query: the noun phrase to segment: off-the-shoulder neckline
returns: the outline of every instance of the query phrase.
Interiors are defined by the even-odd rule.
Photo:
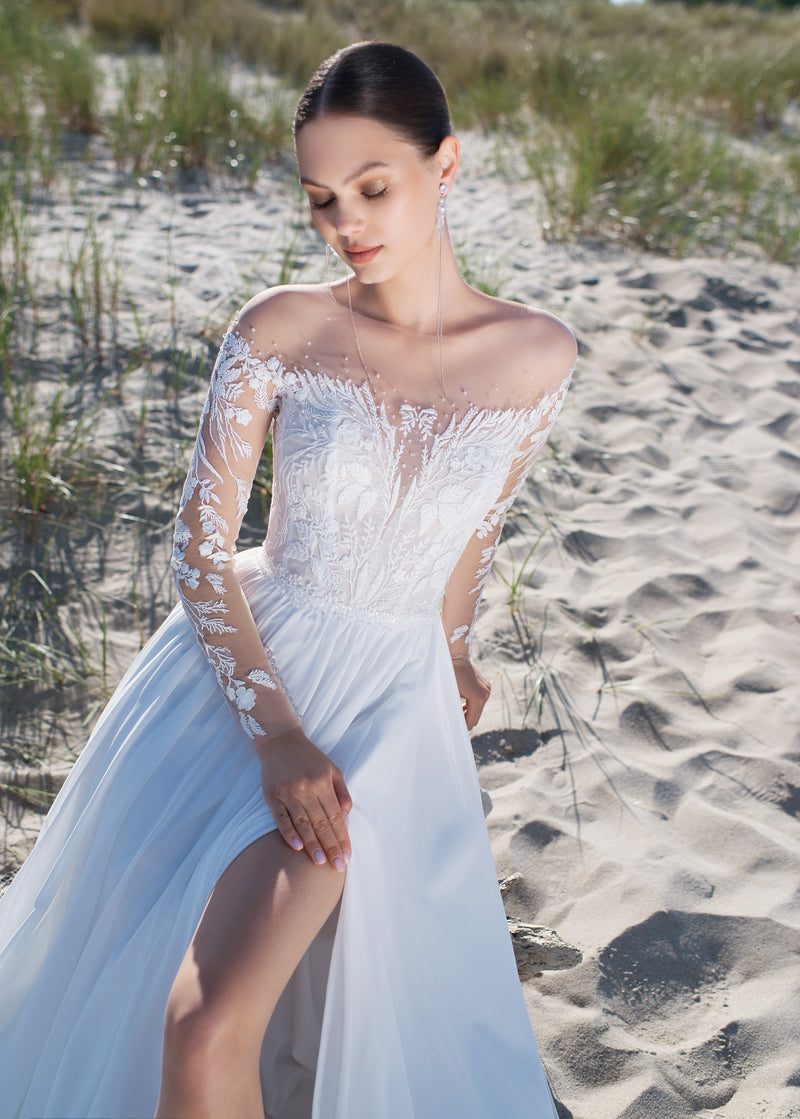
[[[386,401],[378,399],[366,377],[360,382],[351,377],[333,376],[320,367],[316,370],[287,357],[278,351],[266,356],[262,354],[254,354],[247,338],[242,334],[235,319],[229,329],[228,334],[236,334],[248,347],[252,359],[266,365],[271,361],[277,361],[284,372],[289,372],[320,380],[329,384],[347,385],[371,401],[377,411],[386,411]],[[498,406],[482,405],[471,400],[466,402],[463,408],[453,409],[447,427],[457,418],[459,423],[468,418],[473,418],[479,414],[490,416],[501,416],[505,414],[532,415],[539,411],[545,403],[559,396],[569,388],[577,363],[577,359],[561,380],[546,390],[531,404],[515,404]],[[417,412],[434,411],[439,415],[440,411],[433,402],[415,403],[407,400],[405,406]]]
[[[378,328],[385,327],[393,331],[415,337],[431,339],[437,336],[436,331],[424,331],[392,322],[360,311],[337,299],[333,291],[333,281],[328,281],[315,286],[321,295],[324,289],[327,293],[329,299],[340,312],[347,316],[351,314],[355,318]],[[520,313],[526,313],[532,317],[538,315],[548,316],[547,312],[516,301],[502,299],[486,296],[487,299],[516,310]],[[498,322],[493,324],[499,327],[504,324]]]

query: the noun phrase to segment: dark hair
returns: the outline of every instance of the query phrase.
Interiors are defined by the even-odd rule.
[[[344,47],[322,63],[310,80],[298,104],[293,125],[295,137],[303,126],[324,113],[362,116],[380,122],[414,144],[428,158],[437,152],[442,141],[451,131],[450,117],[444,90],[434,72],[412,52],[390,43],[365,41]]]

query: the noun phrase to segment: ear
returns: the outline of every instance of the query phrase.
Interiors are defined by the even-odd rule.
[[[442,140],[436,155],[440,171],[439,181],[447,186],[449,192],[452,188],[459,164],[460,154],[460,145],[458,139],[453,135],[448,135]]]

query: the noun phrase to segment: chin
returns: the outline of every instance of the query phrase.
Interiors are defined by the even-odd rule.
[[[397,269],[393,268],[389,262],[377,260],[362,265],[358,265],[347,262],[359,282],[366,285],[370,285],[387,281],[391,279],[396,275]]]

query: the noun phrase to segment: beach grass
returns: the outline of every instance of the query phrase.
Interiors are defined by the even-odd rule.
[[[65,382],[60,383],[46,402],[39,399],[31,381],[25,377],[15,378],[6,373],[4,386],[5,424],[3,473],[0,477],[3,498],[2,505],[6,520],[23,522],[28,540],[35,541],[41,517],[67,516],[77,501],[77,491],[88,469],[92,412],[84,411],[80,401]]]
[[[541,187],[541,227],[546,238],[609,237],[675,253],[746,248],[789,263],[799,259],[797,126],[790,113],[800,98],[800,12],[722,6],[640,5],[621,8],[596,0],[530,3],[495,0],[384,3],[323,0],[263,5],[253,0],[234,0],[221,19],[218,7],[204,0],[120,0],[112,5],[102,1],[36,0],[37,20],[20,18],[31,5],[5,0],[0,8],[0,142],[9,154],[29,162],[47,180],[69,137],[102,135],[120,167],[135,175],[226,171],[252,184],[262,163],[289,153],[291,99],[322,57],[347,42],[366,37],[400,41],[421,53],[438,70],[450,97],[456,126],[498,129],[508,137],[509,161]],[[123,56],[114,89],[103,88],[99,50]],[[256,98],[246,98],[231,78],[237,67],[246,67],[252,82],[271,76]]]
[[[136,54],[125,60],[125,67],[118,84],[118,99],[108,125],[108,138],[118,166],[136,175],[157,172],[174,176],[178,173],[222,169],[254,179],[260,165],[288,148],[290,134],[288,109],[279,95],[266,98],[259,117],[233,91],[222,59],[214,54],[209,44],[170,37],[156,60]]]
[[[198,356],[196,342],[213,347],[230,307],[210,309],[206,326],[184,322],[172,281],[160,312],[171,339],[158,338],[129,286],[97,213],[84,206],[56,267],[38,257],[33,230],[44,206],[65,184],[76,192],[96,158],[113,159],[121,188],[193,189],[219,180],[247,191],[268,161],[290,161],[292,100],[322,57],[359,38],[385,38],[414,48],[436,68],[448,92],[456,127],[492,130],[498,159],[509,175],[534,179],[538,189],[537,216],[544,238],[633,244],[671,253],[744,251],[789,263],[800,261],[798,124],[800,23],[797,13],[711,6],[641,5],[622,10],[598,0],[443,0],[275,2],[232,0],[223,13],[209,0],[0,0],[0,544],[5,595],[0,627],[0,685],[28,703],[32,694],[83,674],[102,700],[108,667],[89,666],[79,621],[63,612],[78,586],[64,543],[64,525],[101,537],[111,499],[121,502],[134,552],[168,536],[169,515],[154,517],[154,504],[173,509],[182,470],[146,461],[152,409],[168,401],[176,413],[176,446],[188,447],[197,417],[181,415],[181,403],[205,379],[208,354]],[[131,461],[102,462],[96,453],[93,419],[113,395],[128,428]],[[308,222],[299,204],[296,218],[276,248],[282,283],[300,277]],[[464,246],[455,245],[460,264],[469,281],[491,294],[503,294],[501,275],[474,262]],[[507,576],[511,614],[518,623],[522,593],[539,554],[534,547]],[[153,619],[147,588],[133,587],[131,623],[144,639]],[[272,492],[269,448],[257,475],[253,496],[264,519]],[[548,669],[523,706],[539,713],[553,674]],[[28,741],[23,716],[3,742]],[[542,666],[534,635],[527,634],[532,666]],[[558,537],[540,502],[547,541]],[[133,337],[119,338],[121,317],[133,324]],[[106,604],[97,598],[91,609],[102,620]],[[90,601],[91,579],[79,591]]]
[[[138,346],[118,345],[118,316],[125,293],[113,239],[102,235],[96,215],[86,205],[56,256],[35,236],[42,211],[42,195],[22,169],[6,167],[0,176],[0,584],[0,738],[3,758],[29,760],[62,741],[66,719],[53,716],[64,702],[56,693],[73,688],[73,712],[89,713],[109,694],[107,661],[105,636],[105,602],[92,590],[98,574],[89,553],[103,554],[109,523],[134,505],[143,474],[136,464],[137,443],[129,438],[130,460],[113,462],[97,432],[102,414],[142,412],[128,403],[121,409],[128,372],[153,358],[143,337]],[[173,508],[180,479],[167,477],[168,466],[160,463],[157,472],[149,468],[143,487],[152,496],[165,489],[165,501]],[[130,532],[133,542],[154,532],[150,524]],[[163,532],[168,533],[168,517],[158,519]],[[84,633],[91,617],[92,635]]]

